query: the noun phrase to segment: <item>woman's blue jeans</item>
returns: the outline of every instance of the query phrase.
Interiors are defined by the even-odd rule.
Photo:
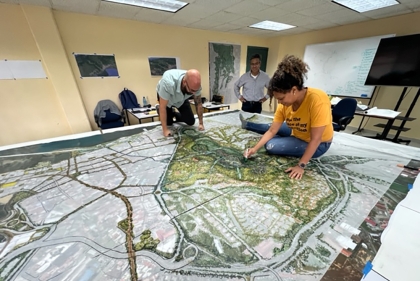
[[[308,143],[293,136],[291,136],[292,130],[288,127],[286,123],[284,122],[275,136],[265,144],[265,148],[268,154],[287,156],[302,157],[307,147]],[[251,122],[247,122],[245,129],[262,134],[264,134],[270,128],[271,124],[260,124]],[[316,158],[324,154],[329,148],[332,142],[322,142],[320,144],[312,157],[312,158]]]

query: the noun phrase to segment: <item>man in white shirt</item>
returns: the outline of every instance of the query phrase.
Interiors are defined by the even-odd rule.
[[[269,97],[268,93],[264,95],[264,87],[268,89],[270,78],[264,71],[260,70],[261,62],[260,54],[256,54],[252,56],[250,61],[251,65],[251,70],[242,75],[239,80],[235,81],[234,90],[236,96],[242,103],[242,110],[247,112],[256,113],[261,113],[262,109],[262,103],[266,101]],[[242,86],[242,94],[239,92]]]
[[[198,130],[204,130],[203,119],[203,110],[201,98],[201,76],[198,70],[194,69],[187,70],[172,69],[165,72],[162,78],[157,84],[158,102],[157,109],[161,123],[164,136],[172,135],[171,130],[167,127],[173,124],[173,118],[175,117],[177,122],[183,122],[190,126],[195,124],[195,118],[188,100],[193,96],[199,121]],[[178,112],[173,111],[173,107],[177,108]]]

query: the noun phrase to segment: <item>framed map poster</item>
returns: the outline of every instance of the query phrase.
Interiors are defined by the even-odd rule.
[[[166,70],[175,69],[179,69],[180,67],[179,58],[173,57],[150,57],[148,58],[150,69],[151,75],[154,76],[162,76]]]
[[[73,53],[75,57],[80,73],[80,78],[93,77],[102,77],[100,78],[109,77],[120,77],[119,74],[114,54],[109,55],[103,54],[79,54]]]

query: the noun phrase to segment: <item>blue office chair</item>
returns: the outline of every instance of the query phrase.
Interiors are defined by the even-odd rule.
[[[354,117],[354,114],[356,110],[357,106],[357,102],[355,99],[349,98],[345,98],[340,101],[334,106],[332,111],[333,127],[334,131],[340,131],[345,130],[346,126],[351,122]]]

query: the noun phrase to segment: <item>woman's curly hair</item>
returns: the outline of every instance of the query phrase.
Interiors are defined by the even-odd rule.
[[[277,69],[273,76],[270,80],[268,89],[268,93],[270,97],[270,107],[273,96],[273,92],[288,93],[295,85],[299,90],[303,90],[303,86],[304,78],[306,79],[309,66],[299,58],[293,55],[286,55],[283,59],[278,65]]]
[[[271,92],[275,91],[278,92],[285,93],[291,90],[293,86],[297,86],[298,90],[302,90],[303,86],[304,78],[306,79],[309,66],[299,58],[292,55],[286,55],[283,59],[278,65],[277,69],[274,74],[270,81],[268,90]]]

